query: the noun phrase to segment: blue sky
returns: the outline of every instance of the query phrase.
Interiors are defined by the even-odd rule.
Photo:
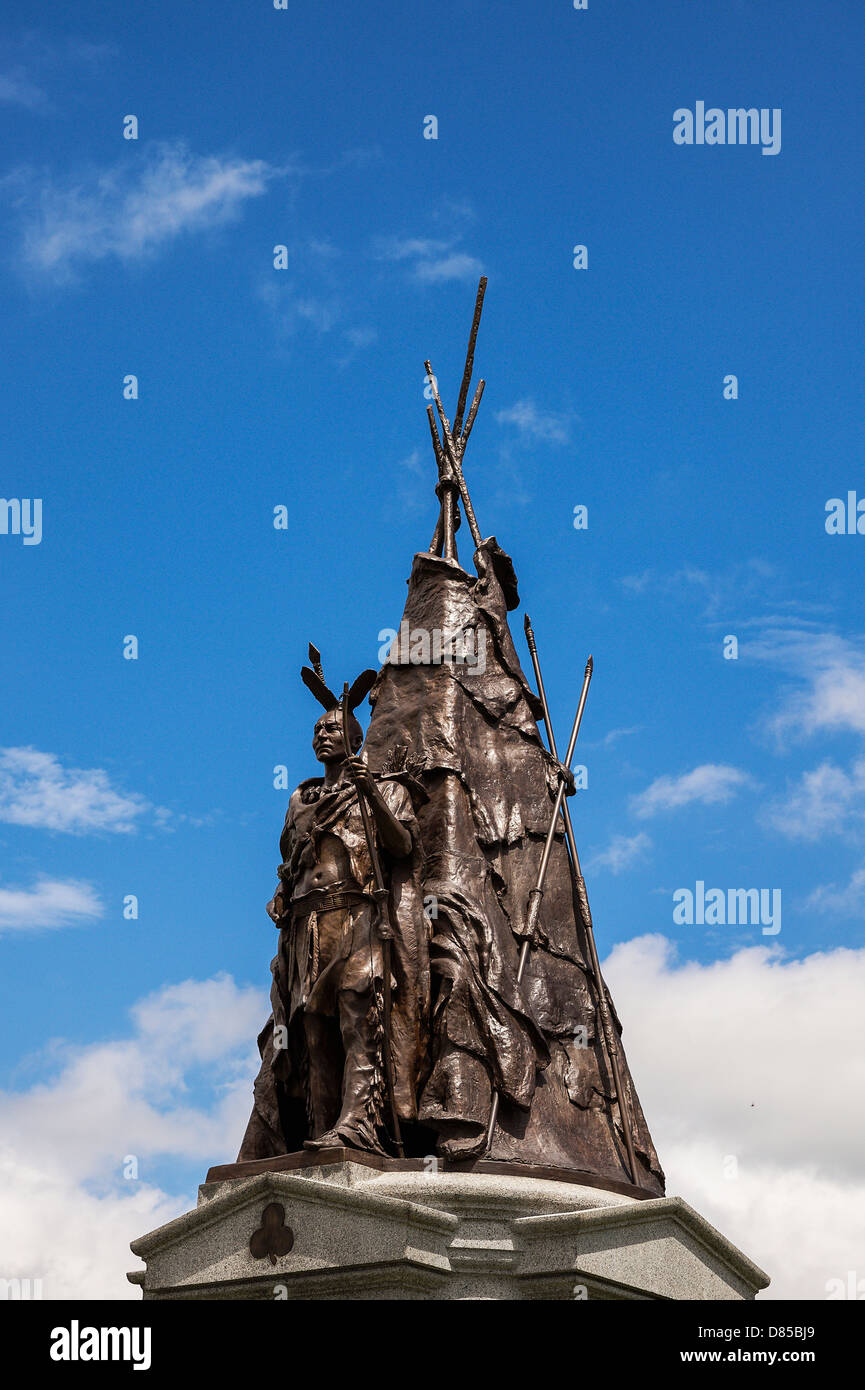
[[[478,275],[490,277],[475,369],[488,383],[465,468],[483,534],[494,533],[512,556],[534,621],[550,702],[563,744],[590,650],[596,659],[578,759],[589,769],[573,809],[602,954],[663,936],[668,956],[652,956],[657,988],[717,979],[733,960],[750,961],[756,1018],[767,984],[829,952],[842,982],[861,970],[865,902],[865,648],[861,599],[865,536],[827,536],[825,504],[855,489],[862,496],[861,209],[863,167],[860,6],[833,2],[272,7],[157,3],[119,10],[85,0],[0,36],[5,409],[0,494],[43,500],[42,542],[0,533],[0,1051],[5,1103],[21,1123],[19,1166],[39,1150],[40,1104],[61,1113],[83,1073],[128,1049],[140,1060],[154,1036],[148,1020],[171,1013],[175,1051],[151,1051],[151,1071],[138,1080],[147,1122],[105,1112],[105,1138],[81,1157],[76,1194],[110,1203],[117,1231],[138,1200],[117,1180],[122,1155],[138,1153],[156,1214],[186,1206],[207,1164],[233,1158],[250,1098],[253,1036],[264,1016],[273,929],[263,910],[273,886],[285,794],[272,786],[277,763],[293,784],[316,770],[309,745],[316,707],[297,677],[310,638],[321,648],[332,684],[377,661],[379,631],[399,622],[413,552],[428,546],[436,515],[422,363],[428,354],[453,411]],[[784,922],[775,937],[755,926],[698,927],[673,923],[673,891],[706,886],[779,888]],[[782,148],[773,158],[756,147],[673,144],[673,111],[706,106],[781,108]],[[196,1015],[222,1019],[214,1040],[160,1092]],[[750,1143],[766,1174],[785,1153],[766,1154],[717,1109],[717,1146]],[[852,1019],[834,985],[808,1007]],[[80,1108],[59,1126],[67,1139],[86,1124]],[[124,894],[141,900],[138,921],[124,921]],[[123,117],[138,116],[139,139],[123,140]],[[290,507],[289,528],[273,529],[273,507]],[[678,1188],[703,1179],[683,1158]],[[724,376],[738,376],[738,400],[723,399]],[[123,660],[123,637],[135,634],[138,661]],[[684,1116],[663,1112],[672,1146]],[[725,636],[739,638],[739,660],[724,660]],[[273,269],[273,247],[288,247],[288,269]],[[588,507],[588,529],[573,529],[574,506]],[[134,373],[139,398],[123,399],[123,377]],[[438,139],[423,139],[424,117],[438,117]],[[588,247],[588,269],[576,270],[572,248]]]

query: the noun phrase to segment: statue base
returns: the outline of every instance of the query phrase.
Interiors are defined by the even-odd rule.
[[[769,1277],[680,1198],[647,1196],[628,1184],[595,1180],[591,1175],[497,1163],[446,1164],[436,1160],[394,1160],[341,1148],[211,1169],[199,1191],[198,1207],[131,1243],[147,1268],[127,1275],[148,1300],[282,1299],[723,1300],[753,1299]]]

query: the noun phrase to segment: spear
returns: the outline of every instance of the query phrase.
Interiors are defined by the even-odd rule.
[[[635,1185],[641,1186],[633,1145],[630,1107],[621,1077],[618,1041],[601,972],[584,878],[582,874],[568,804],[564,800],[562,805],[571,867],[577,899],[584,924],[591,968],[595,977],[603,1033],[610,1062],[622,1123],[631,1177]],[[551,754],[558,760],[555,738],[540,667],[535,638],[529,616],[523,622],[543,712],[543,718]]]
[[[593,669],[593,660],[591,654],[587,661],[580,697],[572,728],[565,761],[560,776],[558,789],[539,868],[536,886],[530,891],[523,937],[516,976],[517,985],[521,984],[533,938],[536,932],[544,890],[544,884],[557,825],[564,797],[566,775],[569,771],[581,723]],[[491,1146],[499,1108],[500,1093],[496,1092],[493,1097],[487,1132],[487,1152]]]
[[[388,898],[370,814],[365,798],[356,776],[352,773],[373,873],[374,886],[372,892],[377,908],[377,928],[382,944],[383,970],[383,1005],[384,1065],[392,1122],[394,1144],[401,1159],[404,1155],[401,1133],[396,1104],[391,1046],[391,944],[393,937]],[[349,714],[349,684],[345,683],[341,702],[342,732],[346,759],[352,756],[348,722]]]

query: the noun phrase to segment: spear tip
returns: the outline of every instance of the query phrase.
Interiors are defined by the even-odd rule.
[[[591,654],[590,654],[587,661],[586,668],[586,673],[591,675],[593,671],[593,658]]]

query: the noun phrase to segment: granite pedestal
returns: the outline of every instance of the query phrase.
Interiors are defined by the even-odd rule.
[[[679,1197],[645,1197],[627,1184],[596,1184],[559,1172],[485,1163],[447,1168],[433,1159],[397,1161],[340,1149],[213,1169],[199,1191],[198,1207],[131,1243],[147,1267],[128,1276],[147,1299],[280,1299],[709,1300],[751,1299],[769,1283],[768,1276]]]

